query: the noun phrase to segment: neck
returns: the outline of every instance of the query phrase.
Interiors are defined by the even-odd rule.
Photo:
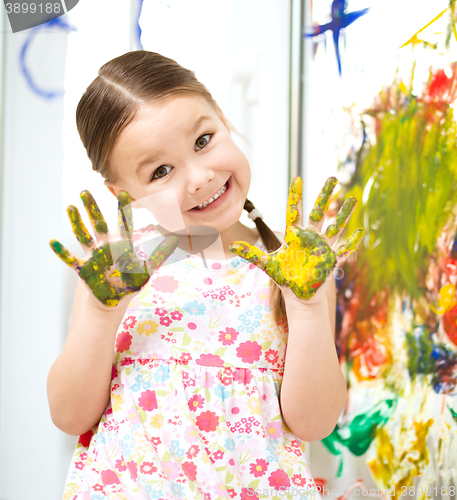
[[[214,228],[206,226],[192,226],[174,233],[180,240],[179,248],[194,255],[200,255],[203,250],[205,258],[213,260],[223,260],[235,257],[228,249],[230,243],[234,241],[245,241],[253,245],[257,242],[259,235],[256,228],[249,228],[238,221],[233,225],[220,233]],[[157,228],[162,235],[171,234],[158,224]]]

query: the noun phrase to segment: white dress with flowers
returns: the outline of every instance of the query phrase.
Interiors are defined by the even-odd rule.
[[[240,257],[220,261],[203,259],[178,250],[151,278],[145,288],[131,302],[117,333],[113,361],[110,401],[98,425],[79,438],[65,485],[64,500],[147,500],[198,500],[282,498],[319,498],[304,456],[305,444],[291,433],[282,419],[278,396],[283,374],[286,340],[285,328],[274,321],[269,304],[270,277]],[[136,234],[137,251],[149,254],[151,239],[157,246],[160,235],[152,225]],[[264,249],[260,239],[256,246]]]

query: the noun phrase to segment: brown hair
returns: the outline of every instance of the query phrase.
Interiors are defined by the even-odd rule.
[[[78,131],[94,170],[99,172],[108,182],[115,182],[114,174],[109,164],[110,155],[117,139],[124,128],[134,119],[139,107],[143,104],[181,94],[190,94],[202,97],[216,109],[217,105],[207,88],[197,80],[193,72],[181,66],[173,60],[156,53],[145,51],[133,51],[111,60],[100,68],[98,76],[89,86],[77,106],[76,119]],[[278,286],[272,280],[270,301],[276,321],[287,329],[287,321],[283,296]],[[257,218],[255,223],[266,249],[271,252],[277,249],[281,244],[275,235],[261,219]],[[249,212],[255,207],[247,199],[244,208]]]

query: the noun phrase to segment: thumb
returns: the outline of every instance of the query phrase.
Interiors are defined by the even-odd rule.
[[[235,241],[229,244],[229,251],[241,257],[255,265],[261,269],[265,271],[267,263],[268,257],[264,252],[257,247],[243,241]]]

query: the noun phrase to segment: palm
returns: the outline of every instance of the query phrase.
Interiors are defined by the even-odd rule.
[[[324,235],[321,232],[324,216],[327,210],[330,197],[337,182],[336,178],[329,178],[323,188],[311,212],[307,227],[303,228],[300,224],[300,210],[302,191],[302,180],[297,176],[292,182],[289,193],[287,211],[287,223],[284,244],[276,251],[269,253],[265,253],[256,247],[240,241],[232,242],[229,249],[262,269],[279,285],[289,288],[301,299],[309,299],[314,295],[337,264],[343,261],[362,239],[364,231],[360,228],[334,251],[332,246],[344,228],[357,202],[355,198],[347,198],[337,215],[335,224],[328,226]]]
[[[95,234],[96,240],[91,237],[84,224],[76,207],[70,205],[67,210],[74,233],[86,253],[86,259],[78,258],[65,249],[62,244],[55,240],[51,240],[50,244],[55,253],[68,265],[74,269],[85,282],[97,299],[108,307],[116,306],[122,298],[140,290],[147,282],[154,271],[158,269],[177,247],[179,240],[174,236],[167,238],[154,250],[148,261],[139,260],[134,251],[131,238],[132,230],[132,217],[129,193],[123,192],[119,194],[119,237],[114,241],[109,241],[107,225],[92,195],[87,191],[83,191],[81,197],[90,219]]]

